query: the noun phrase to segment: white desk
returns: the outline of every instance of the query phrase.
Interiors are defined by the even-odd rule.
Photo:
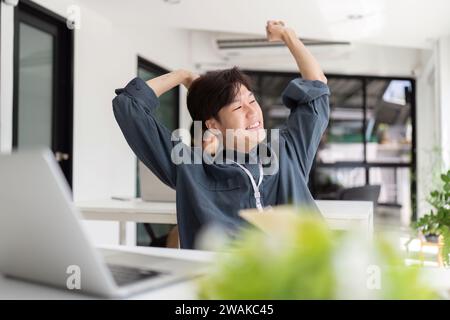
[[[336,230],[340,230],[357,229],[365,233],[370,237],[373,235],[373,203],[369,201],[352,201],[330,200],[317,200],[316,203],[318,207],[331,229]]]
[[[140,199],[122,200],[107,199],[106,200],[78,202],[76,205],[86,220],[115,221],[119,222],[119,245],[126,245],[126,222],[165,224],[177,224],[176,210],[176,206],[175,202],[147,202]]]
[[[17,299],[27,300],[28,299],[38,299],[49,300],[56,299],[60,300],[75,299],[96,299],[96,297],[79,294],[65,290],[57,289],[40,285],[13,279],[5,278],[0,275],[0,300]],[[157,300],[189,300],[197,298],[195,281],[188,281],[176,284],[128,297],[128,299]],[[215,253],[195,250],[172,249],[141,247],[131,247],[109,246],[109,248],[146,254],[155,254],[168,257],[182,257],[186,259],[209,262],[214,258]],[[423,279],[431,286],[442,292],[443,298],[450,299],[450,270],[442,268],[423,268]]]
[[[126,222],[149,223],[176,224],[177,223],[175,202],[146,202],[139,199],[134,199],[126,201],[110,199],[112,200],[107,200],[80,202],[76,204],[82,213],[84,218],[88,220],[106,220],[119,222],[119,243],[125,246],[126,232]],[[371,236],[373,232],[373,206],[371,202],[365,201],[350,201],[318,200],[316,202],[324,217],[332,229],[343,229],[358,228],[364,232]]]
[[[96,299],[96,297],[81,294],[60,289],[53,288],[14,279],[6,278],[0,275],[0,300],[5,299]],[[186,281],[135,295],[128,298],[129,299],[163,300],[196,299],[196,287],[194,281]],[[109,246],[103,248],[110,248],[130,252],[188,259],[198,261],[211,262],[215,253],[196,250],[170,249],[163,248],[133,247]]]

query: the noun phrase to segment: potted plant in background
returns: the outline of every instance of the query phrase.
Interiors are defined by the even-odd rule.
[[[450,209],[450,169],[447,173],[441,174],[442,187],[431,192],[429,197],[427,200],[433,207],[429,213],[420,218],[417,222],[413,224],[413,228],[419,233],[419,238],[421,238],[422,244],[427,243],[431,243],[437,245],[439,248],[439,261],[448,267],[450,264]]]
[[[371,241],[358,232],[348,231],[332,231],[324,221],[304,208],[283,206],[271,208],[272,218],[259,220],[258,229],[250,228],[242,231],[238,237],[227,243],[218,253],[206,276],[198,279],[198,297],[202,299],[298,299],[303,300],[320,299],[438,299],[442,295],[424,278],[423,269],[416,266],[406,266],[396,246],[380,235]],[[257,311],[264,314],[267,310],[260,310]],[[211,238],[204,241],[211,242]]]

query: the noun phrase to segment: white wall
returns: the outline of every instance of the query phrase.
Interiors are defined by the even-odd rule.
[[[0,2],[1,8],[1,16],[0,20],[1,28],[1,42],[0,46],[1,50],[0,61],[0,68],[1,72],[0,83],[0,152],[10,152],[12,145],[12,127],[13,93],[13,37],[14,7],[6,4],[4,2]]]
[[[438,86],[438,96],[437,100],[440,107],[439,109],[440,125],[441,130],[440,134],[443,164],[444,168],[450,169],[450,125],[449,121],[450,117],[450,34],[440,38],[437,42],[436,50],[437,56],[437,77],[439,85]]]
[[[439,112],[436,100],[437,77],[436,76],[436,54],[432,53],[429,57],[423,57],[426,62],[422,71],[417,80],[417,97],[416,120],[417,135],[416,139],[417,161],[417,200],[418,216],[421,216],[431,208],[427,205],[426,199],[435,179],[433,172],[429,169],[439,164],[439,154],[438,150],[440,145],[440,121],[438,116]]]
[[[418,129],[417,146],[418,172],[417,176],[418,184],[418,211],[420,217],[429,211],[430,206],[426,201],[430,191],[437,187],[440,182],[440,172],[450,169],[450,122],[449,124],[450,115],[450,36],[445,36],[434,41],[432,54],[425,59],[427,62],[418,80],[418,96],[417,123]]]

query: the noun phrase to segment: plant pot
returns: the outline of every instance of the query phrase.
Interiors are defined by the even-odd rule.
[[[426,235],[420,234],[419,237],[421,241],[421,257],[422,263],[424,259],[423,252],[423,248],[426,247],[437,247],[438,249],[437,256],[437,260],[439,267],[441,267],[445,265],[444,252],[444,237],[441,235],[436,235],[432,234]]]
[[[439,235],[433,234],[427,234],[429,235],[424,235],[425,238],[427,242],[434,243],[438,243],[439,241]]]

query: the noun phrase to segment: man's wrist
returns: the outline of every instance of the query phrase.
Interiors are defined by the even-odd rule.
[[[188,82],[190,75],[188,71],[183,69],[180,69],[176,71],[180,84],[186,85],[187,81]]]
[[[297,38],[296,34],[294,30],[290,28],[285,28],[282,33],[281,36],[282,39],[285,43],[295,38]]]

